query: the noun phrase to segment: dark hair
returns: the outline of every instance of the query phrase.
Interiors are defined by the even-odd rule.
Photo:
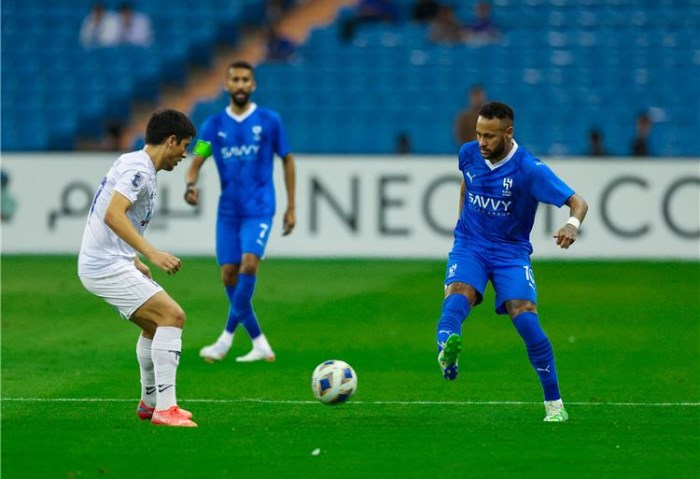
[[[161,144],[170,136],[174,134],[179,142],[186,138],[196,136],[196,128],[189,118],[184,113],[171,109],[158,109],[151,114],[146,128],[145,141],[146,144],[157,145]]]
[[[249,70],[254,74],[254,68],[249,62],[241,60],[237,60],[229,64],[227,68],[227,71],[234,68],[241,68]]]
[[[494,102],[489,102],[482,106],[479,112],[479,116],[489,119],[495,118],[502,119],[506,119],[510,120],[511,125],[514,121],[514,113],[511,107],[506,104],[501,102],[493,101]]]

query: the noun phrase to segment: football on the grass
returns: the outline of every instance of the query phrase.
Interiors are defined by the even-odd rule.
[[[355,393],[357,386],[357,375],[351,366],[342,360],[328,360],[318,365],[315,369],[312,375],[312,389],[315,396],[318,400],[325,404],[339,404],[347,401]]]

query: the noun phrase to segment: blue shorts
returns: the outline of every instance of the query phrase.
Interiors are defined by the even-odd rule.
[[[219,217],[217,221],[216,234],[216,253],[218,265],[229,264],[240,264],[243,253],[250,253],[263,258],[272,223],[272,217],[234,218],[223,218]]]
[[[515,254],[511,252],[503,254],[475,246],[456,238],[453,248],[448,257],[445,286],[455,282],[461,282],[472,286],[479,294],[476,304],[481,304],[487,282],[491,282],[496,293],[495,304],[495,310],[497,314],[507,314],[505,302],[511,300],[527,300],[537,305],[537,291],[529,254],[527,252]]]

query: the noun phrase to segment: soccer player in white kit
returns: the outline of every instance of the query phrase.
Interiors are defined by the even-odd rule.
[[[155,211],[157,190],[157,172],[161,170],[171,171],[186,155],[186,150],[197,130],[188,117],[181,112],[169,109],[159,109],[151,115],[146,128],[145,147],[141,150],[121,155],[102,180],[93,200],[88,216],[78,260],[78,275],[86,289],[116,308],[123,317],[134,323],[142,329],[136,348],[141,380],[141,400],[137,409],[138,416],[143,420],[150,419],[153,424],[172,426],[196,427],[191,413],[178,407],[175,392],[175,379],[181,351],[181,339],[185,318],[184,310],[153,280],[149,267],[138,258],[141,253],[151,264],[170,274],[175,274],[181,267],[180,259],[169,253],[157,249],[142,236]]]

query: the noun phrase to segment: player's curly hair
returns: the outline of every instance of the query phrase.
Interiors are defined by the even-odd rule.
[[[147,124],[144,143],[154,145],[162,144],[170,135],[175,135],[179,142],[186,138],[190,138],[196,136],[196,128],[190,119],[183,113],[179,111],[171,109],[158,109],[151,114]]]

